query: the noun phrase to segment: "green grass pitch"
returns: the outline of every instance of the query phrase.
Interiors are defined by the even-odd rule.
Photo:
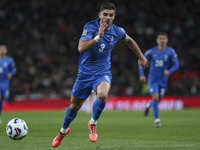
[[[144,117],[142,111],[123,111],[103,112],[101,118],[99,119],[97,128],[98,134],[98,141],[95,143],[90,142],[88,136],[89,132],[87,126],[89,120],[91,115],[89,115],[84,112],[79,112],[76,118],[71,125],[71,131],[63,140],[60,146],[54,149],[61,150],[93,150],[97,149],[104,150],[200,150],[200,109],[186,109],[179,111],[160,111],[161,124],[162,124],[161,128],[154,128],[154,121],[152,111],[148,117]],[[49,150],[53,149],[51,146],[52,141],[57,134],[62,124],[65,112],[61,111],[62,112],[15,112],[11,113],[5,112],[2,115],[2,124],[0,124],[0,150]],[[6,133],[6,125],[10,119],[14,118],[17,117],[25,120],[28,126],[28,133],[26,137],[19,141],[15,141],[9,138]]]

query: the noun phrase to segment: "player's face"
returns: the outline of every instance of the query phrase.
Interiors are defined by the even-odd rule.
[[[0,46],[0,56],[3,57],[7,54],[7,48],[4,46]]]
[[[167,45],[168,41],[168,40],[167,36],[163,35],[159,35],[157,38],[157,41],[156,41],[159,47],[160,46],[165,47]]]
[[[99,18],[101,19],[100,22],[101,23],[107,23],[108,24],[108,28],[107,26],[108,29],[113,22],[115,17],[115,13],[114,10],[109,10],[105,9],[99,13]]]

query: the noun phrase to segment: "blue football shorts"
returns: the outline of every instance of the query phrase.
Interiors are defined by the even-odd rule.
[[[150,95],[157,93],[159,94],[159,98],[161,99],[164,95],[166,90],[166,84],[165,86],[160,84],[158,83],[160,82],[150,82],[152,83],[148,83],[148,86]]]
[[[107,81],[111,86],[112,74],[110,73],[104,73],[96,75],[91,75],[80,73],[77,76],[77,78],[72,89],[72,95],[77,98],[81,99],[85,99],[91,94],[92,88],[96,93],[97,86],[103,81]]]

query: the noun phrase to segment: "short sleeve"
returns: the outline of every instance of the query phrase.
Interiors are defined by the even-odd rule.
[[[85,40],[89,41],[90,40],[94,37],[95,33],[94,27],[92,25],[86,24],[84,27],[83,32],[80,38],[80,40]]]
[[[172,59],[177,59],[177,55],[175,50],[173,48],[172,50]]]
[[[126,33],[124,29],[120,27],[118,27],[118,35],[120,40],[124,40],[125,39]]]

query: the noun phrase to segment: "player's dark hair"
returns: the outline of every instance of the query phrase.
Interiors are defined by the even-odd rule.
[[[100,9],[100,11],[102,11],[106,9],[109,10],[114,10],[115,14],[116,12],[116,10],[115,5],[109,2],[104,2],[106,3],[101,4]]]
[[[163,35],[167,37],[168,39],[168,34],[165,32],[159,32],[157,35],[157,39],[158,37],[158,36]]]

